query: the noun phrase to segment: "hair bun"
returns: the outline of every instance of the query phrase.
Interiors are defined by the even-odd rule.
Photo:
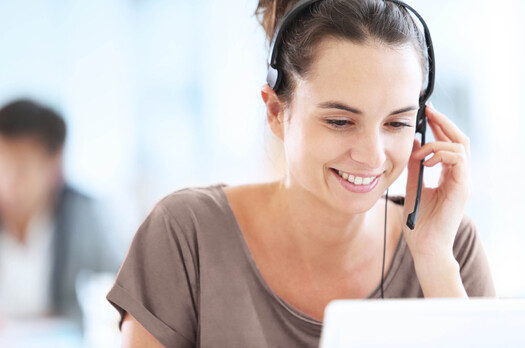
[[[271,41],[274,35],[275,30],[278,24],[288,9],[299,0],[259,0],[258,5],[255,11],[255,15],[257,19],[266,32],[267,39]]]

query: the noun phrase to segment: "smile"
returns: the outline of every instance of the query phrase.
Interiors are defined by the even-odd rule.
[[[333,170],[336,171],[339,176],[351,183],[357,185],[368,185],[374,181],[377,177],[378,176],[373,176],[365,177],[357,176],[343,172],[339,170]]]
[[[340,171],[336,169],[331,168],[330,170],[334,176],[346,190],[356,193],[366,193],[372,191],[377,185],[381,176],[382,175],[377,175],[361,176]]]

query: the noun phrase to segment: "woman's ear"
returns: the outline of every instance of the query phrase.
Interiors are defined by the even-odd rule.
[[[261,95],[263,100],[266,105],[267,113],[267,122],[275,136],[282,140],[284,139],[284,105],[279,99],[274,90],[266,83],[261,90]]]

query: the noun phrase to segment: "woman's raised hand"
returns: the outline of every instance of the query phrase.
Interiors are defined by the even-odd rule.
[[[421,146],[419,141],[415,140],[412,154],[408,166],[407,188],[404,212],[405,222],[414,205],[417,188],[419,165],[421,160],[432,154],[434,154],[422,163],[427,167],[433,167],[439,163],[443,166],[438,186],[434,188],[423,187],[422,191],[420,207],[415,228],[411,230],[405,226],[404,235],[414,260],[416,271],[424,292],[425,296],[465,296],[459,275],[459,268],[453,256],[453,243],[471,192],[470,161],[470,143],[468,137],[452,122],[444,115],[435,110],[432,106],[428,104],[426,111],[428,122],[436,141]],[[462,290],[448,291],[447,282],[453,287],[448,290],[461,285]],[[456,275],[460,279],[458,285]],[[446,282],[440,286],[439,282]]]

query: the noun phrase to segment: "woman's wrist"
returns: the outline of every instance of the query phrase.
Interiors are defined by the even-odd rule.
[[[462,282],[460,274],[460,268],[452,253],[440,256],[435,255],[431,258],[419,256],[414,257],[414,262],[416,273],[424,295],[426,298],[437,297],[447,297],[466,298],[468,297]]]

